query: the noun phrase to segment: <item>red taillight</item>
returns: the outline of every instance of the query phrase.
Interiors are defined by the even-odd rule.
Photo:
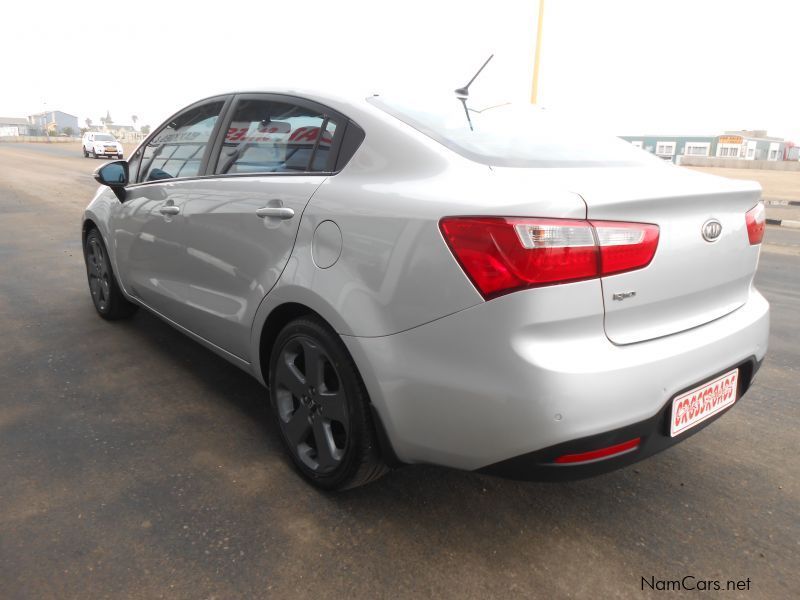
[[[600,250],[601,270],[601,275],[608,275],[646,267],[651,261],[657,248],[659,237],[659,227],[652,224],[600,221],[591,221],[596,231]]]
[[[658,241],[658,226],[649,224],[557,219],[486,217],[448,217],[441,220],[440,227],[444,237],[455,257],[486,300],[519,289],[583,280],[644,267],[652,260]]]
[[[581,453],[562,455],[555,459],[555,464],[571,464],[588,462],[608,458],[635,450],[640,445],[640,438],[636,438],[625,442],[611,446],[599,449]]]
[[[766,222],[764,204],[760,202],[757,205],[748,211],[745,216],[748,235],[750,244],[755,245],[762,243]]]

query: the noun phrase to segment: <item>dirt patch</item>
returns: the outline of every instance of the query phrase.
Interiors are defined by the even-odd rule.
[[[693,170],[734,179],[751,180],[759,181],[763,189],[763,196],[767,199],[800,200],[800,172],[747,169],[719,168],[711,167],[685,167]]]

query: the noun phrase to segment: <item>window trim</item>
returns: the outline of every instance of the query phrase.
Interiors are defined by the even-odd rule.
[[[214,140],[214,145],[208,161],[207,169],[204,174],[209,177],[219,178],[256,176],[260,177],[335,175],[338,171],[334,170],[336,165],[344,133],[349,119],[336,110],[314,101],[302,97],[285,94],[265,92],[261,93],[242,93],[234,95]],[[225,134],[228,130],[232,121],[239,103],[247,100],[258,100],[287,103],[308,109],[318,111],[324,116],[337,122],[337,128],[329,154],[325,170],[319,171],[309,170],[313,163],[310,158],[306,171],[273,171],[238,173],[217,173],[218,163],[224,140]]]
[[[147,181],[138,181],[141,169],[144,150],[151,140],[158,136],[172,121],[184,114],[206,104],[222,101],[223,105],[209,139],[208,144],[212,151],[219,133],[221,123],[226,117],[232,101],[232,95],[224,94],[203,99],[191,104],[176,112],[168,118],[156,129],[148,135],[130,156],[128,160],[129,164],[138,151],[142,150],[142,156],[139,160],[133,180],[135,180],[126,187],[130,188],[161,183],[198,179],[205,176],[210,159],[211,153],[207,152],[201,161],[198,175],[187,177],[177,177],[163,180]]]

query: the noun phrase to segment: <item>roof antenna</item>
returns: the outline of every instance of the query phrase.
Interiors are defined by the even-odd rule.
[[[469,82],[464,86],[455,90],[454,91],[459,99],[464,100],[469,97],[469,88],[482,71],[492,59],[494,55],[492,53],[488,58],[475,74]]]
[[[466,85],[455,90],[454,91],[457,97],[462,103],[469,126],[471,131],[474,131],[466,101],[469,95],[469,88],[471,85],[487,65],[492,59],[494,55],[492,53]]]

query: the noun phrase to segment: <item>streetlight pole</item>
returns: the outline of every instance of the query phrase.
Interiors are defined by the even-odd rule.
[[[534,64],[531,98],[531,103],[536,105],[538,97],[538,89],[539,71],[543,22],[544,4],[544,0],[539,0],[538,22],[537,29]]]

